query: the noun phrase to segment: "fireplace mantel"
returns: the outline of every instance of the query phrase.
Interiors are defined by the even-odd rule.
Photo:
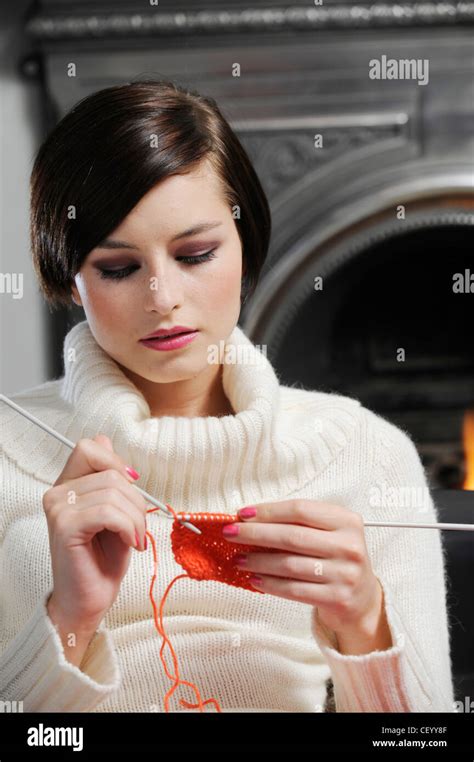
[[[94,38],[105,39],[156,37],[175,35],[231,35],[237,32],[248,33],[306,32],[337,29],[380,29],[397,27],[447,25],[470,23],[474,22],[474,2],[380,2],[365,3],[340,0],[324,0],[311,6],[303,3],[284,3],[273,0],[259,0],[254,4],[237,0],[208,0],[196,10],[196,3],[171,0],[150,0],[148,9],[126,0],[83,2],[76,0],[43,0],[40,11],[35,13],[26,26],[28,33],[37,40],[77,40]]]

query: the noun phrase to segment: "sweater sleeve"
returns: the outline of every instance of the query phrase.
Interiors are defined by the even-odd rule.
[[[338,652],[335,635],[322,626],[316,611],[313,621],[313,633],[331,670],[337,712],[455,712],[446,597],[447,585],[442,529],[367,527],[364,532],[373,569],[383,588],[385,608],[393,645],[385,650],[355,655]],[[377,453],[366,496],[367,512],[363,514],[365,520],[398,521],[432,523],[439,520],[428,486],[424,469],[414,443],[407,434],[384,419],[370,412],[370,418],[375,424],[375,434],[372,443]]]
[[[59,634],[48,614],[46,605],[52,591],[48,590],[41,598],[25,625],[9,643],[0,655],[0,694],[3,700],[23,701],[23,712],[87,712],[92,710],[119,687],[122,679],[117,658],[110,635],[102,621],[93,636],[83,657],[80,669],[66,659]]]

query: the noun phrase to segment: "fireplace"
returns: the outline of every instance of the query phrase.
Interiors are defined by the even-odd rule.
[[[344,394],[359,399],[361,403],[407,430],[414,437],[433,488],[462,488],[466,481],[466,459],[462,432],[467,409],[474,408],[474,344],[470,336],[474,298],[473,203],[468,195],[446,196],[408,203],[402,199],[388,210],[372,215],[321,242],[311,245],[311,239],[291,260],[295,264],[278,279],[276,266],[272,271],[272,288],[255,297],[246,315],[253,336],[268,347],[268,352],[284,383]],[[404,220],[397,217],[397,208],[404,209]]]

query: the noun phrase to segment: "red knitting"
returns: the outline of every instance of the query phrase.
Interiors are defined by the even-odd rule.
[[[171,534],[171,544],[175,559],[185,570],[191,578],[198,580],[214,580],[263,594],[263,591],[254,589],[248,580],[254,572],[241,569],[235,565],[235,557],[242,553],[263,551],[276,553],[275,549],[229,541],[222,534],[222,529],[224,525],[242,521],[238,516],[228,514],[212,513],[188,513],[178,512],[176,516],[191,521],[197,528],[201,529],[202,534],[198,535],[184,526],[175,518]]]
[[[198,703],[193,704],[180,698],[180,704],[189,708],[197,708],[202,712],[206,704],[213,703],[218,712],[222,712],[218,702],[214,697],[203,701],[196,685],[180,678],[177,657],[163,627],[163,608],[167,597],[173,584],[180,578],[191,578],[197,580],[212,580],[243,588],[253,592],[264,593],[252,587],[249,578],[253,572],[240,569],[234,563],[234,558],[241,553],[262,551],[278,553],[278,549],[232,542],[222,536],[222,527],[226,524],[242,521],[239,516],[228,514],[176,512],[170,505],[166,504],[174,517],[171,535],[171,544],[175,559],[187,573],[178,575],[169,583],[162,598],[158,614],[153,595],[153,589],[157,573],[157,556],[154,538],[147,532],[152,545],[155,567],[149,593],[154,613],[155,627],[163,639],[160,656],[166,675],[175,682],[164,697],[165,711],[169,713],[169,699],[179,685],[187,685],[195,691]],[[170,649],[174,667],[174,674],[170,673],[163,656],[165,644]],[[180,517],[188,520],[201,530],[201,534],[194,533],[180,523]],[[147,513],[157,511],[157,507],[148,509]]]

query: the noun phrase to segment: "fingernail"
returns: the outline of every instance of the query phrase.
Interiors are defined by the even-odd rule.
[[[238,511],[238,515],[242,518],[246,519],[249,518],[256,516],[257,511],[255,507],[252,506],[248,506]]]
[[[147,536],[145,532],[144,537],[144,549],[147,550]]]
[[[135,480],[139,479],[140,477],[140,475],[132,468],[128,466],[126,466],[126,469],[125,469],[130,476]]]
[[[228,524],[230,525],[225,525],[222,530],[223,535],[228,536],[234,536],[238,534],[239,532],[239,527],[235,524]]]
[[[247,559],[247,555],[245,554],[240,554],[236,556],[235,555],[234,562],[238,565],[243,565],[246,563]]]
[[[249,577],[249,581],[251,584],[260,585],[263,583],[263,579],[259,576],[258,575],[254,575]]]
[[[138,549],[139,545],[139,539],[137,531],[135,529],[135,548]]]

